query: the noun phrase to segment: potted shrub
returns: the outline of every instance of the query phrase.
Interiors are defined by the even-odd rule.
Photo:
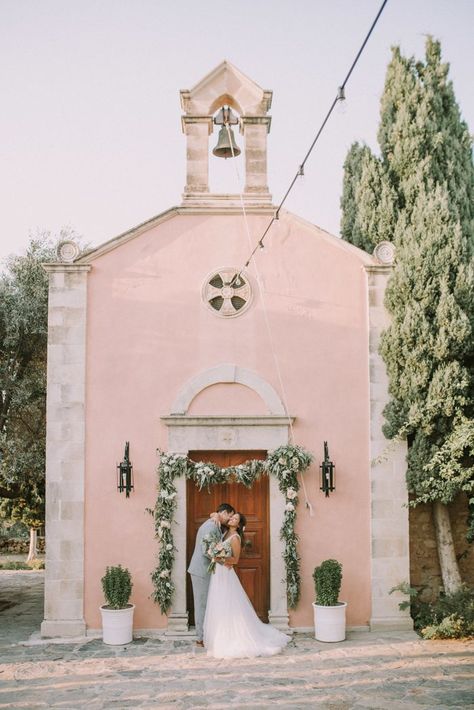
[[[128,569],[124,569],[119,565],[106,568],[106,572],[101,581],[106,603],[100,607],[102,617],[103,637],[104,643],[111,645],[123,645],[131,642],[133,638],[133,614],[135,606],[129,603],[132,587],[131,575]]]
[[[316,601],[313,605],[315,630],[315,639],[326,642],[335,642],[345,640],[346,634],[346,619],[345,619],[347,603],[338,601],[342,578],[342,564],[332,558],[322,562],[320,566],[315,568],[313,575],[315,585]]]

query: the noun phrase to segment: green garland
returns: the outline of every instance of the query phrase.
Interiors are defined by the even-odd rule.
[[[230,480],[240,483],[249,488],[262,474],[273,475],[277,478],[280,490],[285,497],[285,510],[283,523],[280,532],[280,538],[285,542],[284,557],[286,572],[287,599],[289,608],[295,609],[300,596],[300,559],[297,552],[298,537],[294,531],[299,488],[298,473],[303,473],[312,462],[313,456],[301,447],[288,445],[280,447],[269,454],[266,460],[249,460],[244,464],[223,468],[213,463],[195,462],[183,455],[160,452],[160,462],[158,467],[159,483],[159,493],[154,510],[155,532],[160,544],[157,567],[151,575],[154,586],[153,600],[158,603],[163,614],[167,613],[171,606],[175,589],[172,579],[172,572],[176,551],[171,530],[177,503],[176,499],[177,491],[174,481],[178,477],[183,476],[195,482],[199,489]]]

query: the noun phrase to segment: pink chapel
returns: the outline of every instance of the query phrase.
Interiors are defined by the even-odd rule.
[[[313,628],[314,567],[331,557],[344,565],[340,599],[347,602],[347,628],[406,629],[412,626],[408,611],[399,609],[400,595],[389,590],[409,579],[409,541],[404,442],[387,442],[382,433],[382,411],[388,399],[386,371],[378,350],[380,334],[389,321],[382,302],[393,259],[391,245],[383,242],[371,256],[284,209],[248,266],[243,265],[276,211],[267,183],[267,137],[270,131],[272,95],[225,60],[192,89],[181,91],[182,127],[186,142],[186,183],[181,203],[82,255],[74,243],[65,241],[58,250],[58,262],[45,266],[50,279],[47,407],[46,536],[47,540],[45,610],[41,631],[44,637],[90,635],[100,630],[101,580],[107,566],[120,564],[133,574],[134,633],[193,635],[193,608],[186,571],[195,531],[220,501],[229,502],[248,516],[248,535],[239,576],[261,618],[284,630],[307,631]],[[172,525],[176,553],[171,576],[176,589],[167,615],[153,600],[152,579],[159,548],[152,514],[159,490],[157,450],[182,454],[225,467],[261,457],[292,441],[314,454],[314,463],[302,474],[306,493],[300,488],[296,520],[300,561],[301,597],[295,609],[288,608],[281,528],[286,503],[273,476],[264,476],[250,490],[231,481],[199,491],[193,481],[177,478],[176,513]],[[209,191],[209,161],[220,159],[213,154],[223,107],[234,115],[235,146],[241,148],[245,177],[241,196]],[[117,465],[123,458],[126,441],[133,470],[133,489],[128,496],[117,487]],[[327,497],[320,488],[324,441],[335,466],[335,489]],[[221,129],[218,146],[228,149]]]

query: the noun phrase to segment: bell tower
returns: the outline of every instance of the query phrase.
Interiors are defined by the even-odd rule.
[[[209,159],[216,160],[218,155],[231,158],[231,151],[221,147],[212,154],[209,144],[209,136],[219,134],[219,146],[222,140],[227,140],[222,125],[223,117],[229,117],[227,134],[235,149],[231,124],[238,128],[242,137],[245,156],[245,185],[242,193],[247,207],[268,207],[272,205],[267,183],[267,135],[270,129],[271,119],[267,114],[271,106],[272,92],[263,89],[247,77],[228,61],[224,61],[190,90],[181,90],[182,129],[186,137],[186,183],[183,195],[183,206],[203,206],[227,208],[236,207],[240,202],[239,195],[209,192]]]

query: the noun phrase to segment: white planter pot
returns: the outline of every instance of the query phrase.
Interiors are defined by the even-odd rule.
[[[346,636],[346,612],[347,602],[340,602],[334,606],[325,606],[312,603],[314,615],[315,635],[316,640],[327,642],[336,642],[345,640]]]
[[[133,616],[135,605],[130,604],[127,608],[121,609],[113,609],[105,608],[105,605],[100,607],[102,617],[103,643],[111,645],[124,645],[132,642],[133,638]]]

